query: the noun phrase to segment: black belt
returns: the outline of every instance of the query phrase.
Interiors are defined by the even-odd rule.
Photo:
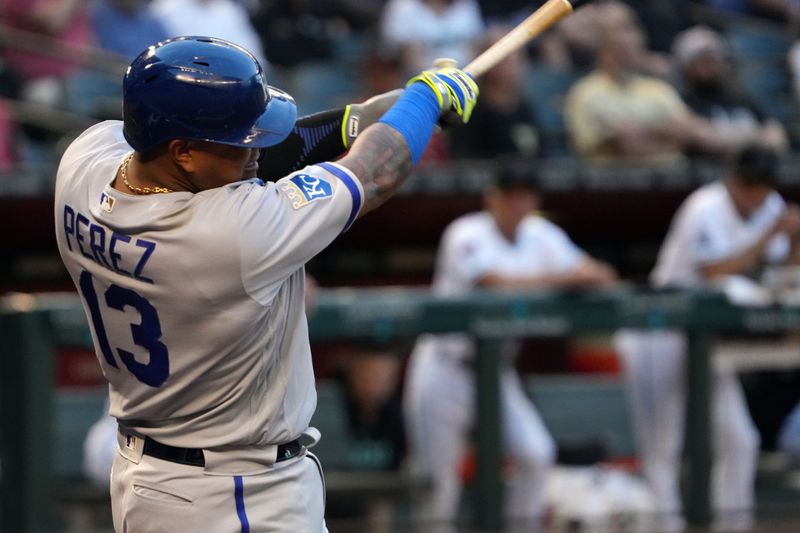
[[[143,453],[152,457],[180,464],[203,467],[205,464],[204,454],[202,449],[192,448],[183,448],[175,447],[158,442],[148,437],[145,437]],[[288,443],[277,446],[277,455],[276,462],[284,461],[295,457],[299,455],[303,448],[302,443],[297,439]]]

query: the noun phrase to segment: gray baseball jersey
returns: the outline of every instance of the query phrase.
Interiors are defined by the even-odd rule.
[[[179,192],[141,196],[125,194],[110,186],[124,157],[132,150],[122,135],[122,122],[108,120],[87,130],[66,150],[56,177],[55,213],[58,249],[80,293],[91,328],[97,356],[110,386],[110,413],[128,428],[176,447],[213,448],[224,446],[254,446],[286,442],[298,437],[306,428],[317,403],[303,300],[305,262],[323,249],[354,220],[362,204],[363,189],[350,171],[331,163],[310,166],[273,184],[251,179],[197,193]]]

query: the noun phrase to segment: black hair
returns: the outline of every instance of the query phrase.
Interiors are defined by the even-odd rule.
[[[539,192],[539,179],[535,167],[536,162],[534,160],[521,158],[514,158],[501,161],[493,183],[496,188],[502,190],[526,189],[535,192]]]
[[[741,183],[745,185],[766,185],[771,187],[775,185],[777,181],[779,164],[779,154],[774,150],[758,144],[752,144],[746,146],[740,150],[733,156],[731,164],[731,171],[735,178]]]

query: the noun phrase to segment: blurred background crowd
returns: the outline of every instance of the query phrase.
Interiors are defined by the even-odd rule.
[[[499,156],[530,159],[548,196],[543,205],[580,243],[615,264],[623,276],[641,279],[651,269],[653,256],[682,193],[717,176],[724,158],[754,140],[779,152],[789,168],[800,144],[800,45],[796,45],[798,3],[790,0],[710,1],[668,0],[647,2],[602,0],[591,3],[481,78],[482,98],[470,125],[435,136],[406,192],[445,195],[437,205],[421,199],[414,208],[426,211],[428,223],[412,231],[389,219],[383,226],[385,233],[371,252],[360,250],[358,260],[346,261],[334,250],[317,276],[323,284],[424,283],[430,279],[432,249],[445,223],[477,203],[475,197]],[[209,34],[233,40],[254,52],[265,67],[268,82],[294,95],[301,115],[342,106],[397,87],[437,57],[451,57],[464,64],[534,10],[541,2],[371,0],[367,1],[148,0],[4,0],[0,22],[0,198],[20,198],[5,210],[7,220],[36,208],[35,197],[49,197],[60,152],[79,131],[98,120],[121,117],[121,78],[128,62],[152,42],[176,34]],[[30,281],[39,286],[55,273],[41,257],[53,241],[35,222],[29,234],[7,236],[14,243],[9,260],[0,267],[4,280]],[[645,201],[632,205],[612,191],[637,191]],[[584,201],[584,190],[600,191],[604,203]],[[791,172],[781,171],[782,184],[796,181]],[[390,242],[397,255],[375,249]],[[642,243],[641,247],[624,246],[612,240]],[[421,258],[413,243],[425,243]]]
[[[406,285],[425,286],[432,281],[440,238],[448,224],[462,214],[483,208],[483,191],[507,159],[520,161],[536,175],[537,207],[568,234],[583,251],[611,266],[602,276],[643,284],[653,267],[672,218],[684,198],[697,187],[726,175],[731,156],[755,145],[768,149],[779,161],[773,185],[789,203],[800,195],[800,0],[594,0],[480,79],[481,97],[469,126],[437,133],[405,190],[384,208],[356,226],[309,264],[308,271],[321,287]],[[0,292],[72,290],[58,257],[52,233],[52,188],[60,153],[81,129],[103,119],[121,119],[121,81],[126,65],[151,43],[176,35],[210,35],[234,41],[253,52],[265,68],[267,81],[295,96],[301,116],[345,105],[396,88],[441,56],[465,64],[539,6],[539,1],[499,0],[1,0],[0,17]],[[343,469],[398,471],[406,461],[408,442],[401,403],[407,357],[412,345],[317,345],[314,364],[321,384],[321,410],[330,415],[334,399],[341,402],[348,453],[328,456],[327,465]],[[800,433],[790,412],[800,398],[800,371],[763,369],[742,376],[746,398],[761,440],[750,443],[764,451],[797,454],[800,438],[781,437]],[[549,357],[519,358],[515,367],[525,376],[560,374],[619,377],[623,366],[608,335],[526,340],[521,353],[547,353]],[[90,352],[71,348],[60,353],[55,376],[59,389],[102,390],[103,380]],[[603,439],[556,440],[558,463],[586,465],[621,457],[628,472],[634,446],[611,449]],[[328,503],[334,517],[368,513],[384,524],[395,509],[347,497],[337,501],[335,492]],[[459,467],[459,478],[468,486],[475,470],[468,453]],[[582,490],[563,476],[548,496]],[[551,398],[563,398],[545,383],[534,395],[543,406]]]
[[[438,138],[425,157],[428,163],[511,154],[535,158],[576,157],[597,162],[621,158],[656,163],[686,157],[718,157],[755,138],[786,152],[798,144],[797,111],[800,47],[794,46],[800,9],[792,0],[605,2],[601,0],[580,10],[483,80],[483,100],[472,127]],[[119,117],[121,76],[127,63],[149,44],[174,34],[210,34],[235,41],[253,52],[265,66],[269,82],[294,94],[303,115],[338,106],[396,87],[438,57],[451,57],[464,64],[532,11],[538,2],[370,0],[366,1],[148,0],[5,0],[2,10],[0,170],[4,175],[50,173],[62,139],[93,120]],[[639,85],[623,88],[602,82],[604,76],[633,71],[646,77]]]

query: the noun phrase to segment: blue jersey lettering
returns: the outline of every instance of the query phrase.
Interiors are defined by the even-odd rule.
[[[88,229],[90,223],[89,219],[82,214],[78,213],[76,218],[75,231],[75,235],[78,245],[79,250],[84,257],[91,259],[93,259],[91,255],[86,252],[83,246],[83,242],[85,241],[85,237],[81,231],[81,224],[85,225]]]
[[[74,228],[75,214],[73,208],[70,206],[65,204],[64,208],[63,221],[64,225],[65,239],[69,250],[72,251],[72,246],[70,237],[74,234]]]
[[[63,213],[64,232],[67,248],[73,252],[72,240],[77,241],[78,249],[82,255],[103,267],[125,276],[134,278],[147,283],[154,283],[153,279],[144,274],[146,266],[156,248],[156,243],[142,238],[136,238],[132,243],[132,237],[117,233],[91,221],[88,217],[76,211],[69,205],[65,205]],[[132,267],[133,273],[123,268],[123,264]]]
[[[130,243],[130,237],[125,235],[114,232],[113,231],[109,247],[109,254],[114,270],[119,273],[128,277],[132,277],[131,273],[122,269],[119,265],[119,260],[123,257],[118,253],[116,251],[116,246],[119,241],[126,243]]]
[[[92,224],[90,228],[90,245],[95,261],[107,268],[111,269],[111,266],[105,256],[105,244],[106,236],[105,231],[102,227],[95,224]]]
[[[153,280],[142,275],[142,272],[148,260],[156,247],[156,243],[154,242],[145,240],[140,238],[136,240],[136,246],[145,249],[141,257],[135,268],[134,273],[135,278],[149,283],[153,283]]]

